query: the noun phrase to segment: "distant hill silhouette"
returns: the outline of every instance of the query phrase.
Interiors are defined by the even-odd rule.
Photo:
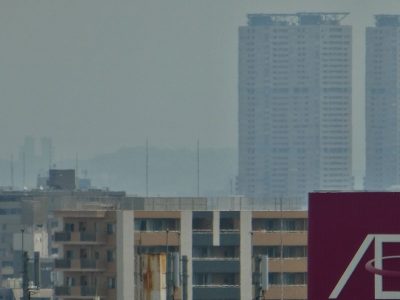
[[[101,188],[107,187],[112,190],[125,190],[130,194],[145,195],[145,147],[126,147],[112,153],[97,155],[90,159],[79,160],[79,176],[82,177],[87,169],[87,175],[92,181],[92,185]],[[197,194],[197,161],[195,149],[178,149],[149,147],[149,196],[191,196]],[[234,148],[200,148],[200,194],[207,196],[226,195],[230,193],[232,180],[234,188],[234,179],[237,172],[237,154]],[[1,186],[9,185],[10,179],[10,162],[0,159],[0,174]],[[72,159],[56,163],[59,167],[75,168],[75,161]],[[15,180],[16,184],[21,185],[21,167],[16,162]],[[35,176],[30,174],[29,183],[34,184]]]

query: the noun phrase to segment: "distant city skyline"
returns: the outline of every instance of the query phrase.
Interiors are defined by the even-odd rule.
[[[123,147],[144,145],[147,137],[156,146],[194,148],[198,138],[204,147],[237,147],[237,27],[245,22],[247,13],[259,13],[313,11],[347,11],[351,13],[344,23],[353,25],[353,100],[354,172],[359,180],[364,173],[365,147],[364,114],[365,28],[373,24],[375,14],[399,12],[398,0],[376,0],[328,1],[323,0],[277,1],[206,0],[189,2],[181,0],[134,1],[116,4],[101,0],[59,2],[45,1],[26,3],[8,0],[0,2],[0,41],[2,45],[0,79],[0,87],[2,91],[0,120],[1,158],[9,159],[11,153],[16,153],[25,135],[52,137],[59,159],[73,158],[78,151],[81,157],[91,157],[98,153],[109,153]]]

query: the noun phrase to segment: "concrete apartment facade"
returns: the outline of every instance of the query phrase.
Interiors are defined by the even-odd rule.
[[[400,184],[400,139],[399,135],[400,129],[399,120],[400,92],[400,15],[375,15],[375,26],[366,28],[366,149],[366,167],[365,188],[369,190],[386,190],[391,187]]]
[[[308,192],[315,190],[348,190],[354,188],[351,168],[352,138],[351,134],[352,90],[352,27],[340,23],[347,13],[298,13],[296,14],[248,14],[248,24],[239,28],[239,157],[238,190],[239,194],[269,202],[279,199],[299,199],[305,204]]]
[[[168,297],[168,267],[162,267],[169,254],[178,253],[181,264],[179,275],[181,284],[174,285],[172,292],[174,299],[205,300],[205,299],[248,300],[256,298],[253,281],[257,280],[255,258],[264,255],[269,256],[269,287],[259,299],[307,299],[307,211],[202,211],[184,210],[180,211],[84,210],[62,210],[54,213],[60,218],[59,228],[53,237],[60,249],[60,258],[54,262],[58,280],[54,295],[59,299],[112,299],[173,299]],[[147,271],[152,263],[152,268],[158,272]],[[183,268],[183,259],[188,263]]]
[[[0,191],[0,286],[4,285],[9,280],[15,279],[21,277],[20,260],[21,245],[14,243],[21,240],[21,230],[24,230],[24,251],[30,251],[30,257],[32,258],[32,250],[37,250],[37,245],[32,245],[32,238],[38,231],[51,237],[53,229],[57,225],[57,221],[53,216],[52,212],[56,209],[62,209],[67,208],[72,209],[81,207],[91,202],[102,203],[111,207],[124,207],[135,208],[135,199],[127,198],[124,192],[116,192],[95,190],[89,191],[50,191],[33,190],[29,191]],[[47,258],[57,254],[51,247],[51,241],[47,241],[43,240],[43,245],[49,248],[41,250],[41,258]],[[138,200],[140,206],[143,201]]]

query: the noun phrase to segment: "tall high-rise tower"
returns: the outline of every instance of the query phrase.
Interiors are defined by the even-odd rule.
[[[299,13],[295,14],[248,14],[248,24],[239,28],[239,170],[238,183],[239,193],[265,201],[276,201],[276,199],[298,199],[305,200],[308,192],[315,190],[347,190],[353,188],[353,180],[351,172],[351,140],[352,60],[352,26],[341,25],[341,21],[348,13]]]
[[[365,187],[368,189],[374,189],[379,190],[388,188],[391,186],[400,184],[400,15],[375,15],[376,24],[375,27],[368,27],[366,31],[366,147],[366,170]]]

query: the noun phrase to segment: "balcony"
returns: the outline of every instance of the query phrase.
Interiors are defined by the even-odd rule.
[[[77,244],[84,245],[82,244],[92,245],[106,244],[106,239],[105,234],[102,234],[94,232],[68,232],[62,231],[64,232],[55,232],[54,237],[54,241],[58,243],[71,244]]]
[[[54,292],[55,296],[70,296],[71,294],[71,287],[67,286],[57,286],[54,288]]]
[[[199,285],[194,285],[193,288],[193,299],[213,299],[217,300],[228,299],[240,299],[240,287],[237,285],[207,285],[203,286]]]
[[[281,245],[281,244],[289,246],[307,246],[307,231],[288,232],[286,231],[279,232],[257,231],[253,231],[252,238],[252,246],[268,246]]]
[[[98,272],[103,271],[106,269],[104,261],[97,260],[93,259],[56,259],[55,262],[55,269],[60,270],[82,272],[87,271]]]
[[[141,246],[160,246],[164,245],[173,246],[179,246],[180,244],[180,236],[179,232],[175,231],[169,231],[168,233],[164,231],[143,231],[141,232],[135,232],[135,244]]]
[[[54,237],[54,241],[57,242],[63,242],[70,241],[71,239],[71,232],[55,232]]]
[[[307,299],[307,286],[305,285],[296,285],[290,286],[284,285],[283,288],[279,285],[270,285],[269,289],[266,292],[263,299],[279,299],[283,296],[284,299]]]
[[[55,297],[56,296],[66,298],[74,299],[79,298],[92,298],[95,296],[104,296],[105,292],[104,288],[92,286],[56,286],[54,290]]]
[[[55,259],[55,269],[67,269],[71,268],[71,260],[69,259]]]
[[[240,273],[240,264],[239,260],[193,260],[193,272],[202,273]]]

